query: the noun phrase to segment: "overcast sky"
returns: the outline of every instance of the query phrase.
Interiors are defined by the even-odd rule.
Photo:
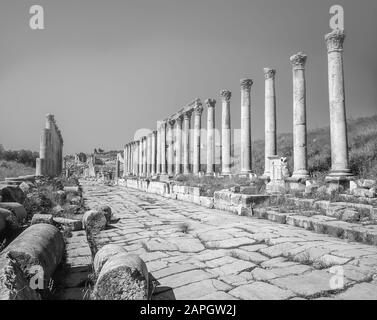
[[[45,113],[54,113],[65,142],[65,153],[90,152],[96,147],[107,149],[122,149],[123,145],[131,140],[136,130],[140,128],[155,129],[157,120],[165,118],[188,102],[198,97],[202,99],[211,98],[218,100],[216,111],[216,126],[220,128],[220,89],[232,90],[231,111],[233,129],[240,127],[240,78],[250,77],[255,81],[252,90],[252,113],[253,139],[262,138],[264,134],[264,88],[263,67],[277,68],[277,100],[278,132],[292,132],[292,74],[289,57],[300,50],[308,54],[307,71],[307,119],[309,128],[325,126],[329,123],[327,77],[327,59],[324,36],[329,30],[329,8],[335,4],[343,5],[345,12],[345,70],[347,115],[351,117],[368,116],[377,113],[377,0],[371,0],[317,0],[79,0],[0,0],[0,142],[8,149],[39,149],[39,134],[44,125]],[[36,31],[29,28],[29,7],[34,4],[43,5],[45,12],[45,30]],[[206,124],[204,115],[202,125]]]

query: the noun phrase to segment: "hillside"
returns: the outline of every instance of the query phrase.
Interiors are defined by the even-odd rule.
[[[354,173],[361,178],[377,178],[377,115],[372,117],[353,119],[348,119],[349,156],[350,158],[350,166]],[[316,129],[308,132],[308,160],[309,170],[318,177],[322,176],[330,170],[331,166],[330,130],[328,126],[323,128]],[[278,154],[289,158],[290,168],[293,168],[292,160],[293,154],[293,138],[292,133],[278,135]],[[257,174],[263,173],[264,165],[264,140],[258,140],[253,142],[253,168]],[[237,156],[239,153],[236,147],[236,166],[238,162]]]

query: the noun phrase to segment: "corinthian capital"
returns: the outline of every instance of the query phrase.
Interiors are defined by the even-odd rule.
[[[274,78],[275,77],[276,71],[275,69],[267,68],[262,69],[264,70],[264,75],[266,80],[267,79]]]
[[[200,101],[196,101],[194,106],[194,110],[193,108],[195,114],[197,115],[201,115],[203,111],[202,103]]]
[[[252,84],[253,86],[253,80],[249,79],[241,79],[240,81],[241,89],[244,90],[250,91],[251,89]]]
[[[167,122],[171,127],[173,127],[175,123],[175,120],[173,119],[168,119]]]
[[[301,52],[298,53],[290,57],[290,61],[294,69],[304,69],[305,67],[306,62],[307,58],[307,55]]]
[[[214,99],[207,99],[205,102],[205,103],[207,107],[208,108],[213,107],[214,109],[216,102],[216,100]]]
[[[184,119],[186,120],[190,120],[192,115],[192,110],[188,110],[190,111],[186,111],[184,114]]]
[[[335,30],[330,33],[326,35],[325,34],[325,39],[327,47],[328,52],[337,51],[343,51],[343,45],[345,37],[345,34],[343,30]]]
[[[223,101],[229,102],[231,98],[231,94],[232,95],[230,91],[226,90],[222,90],[220,93],[221,97],[222,97]]]

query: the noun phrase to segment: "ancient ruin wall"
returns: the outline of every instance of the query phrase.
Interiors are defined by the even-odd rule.
[[[60,131],[56,123],[53,115],[49,114],[46,117],[46,124],[41,134],[40,143],[40,153],[39,158],[36,159],[36,175],[41,176],[47,176],[54,177],[59,175],[62,173],[63,161],[63,139]]]

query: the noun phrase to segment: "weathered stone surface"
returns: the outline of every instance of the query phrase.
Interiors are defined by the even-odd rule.
[[[0,185],[0,194],[2,198],[2,202],[16,202],[22,204],[23,204],[26,198],[25,194],[22,190],[22,189],[16,186],[7,185],[3,186]]]
[[[120,253],[126,253],[127,251],[122,246],[115,244],[108,244],[103,247],[96,253],[93,264],[93,267],[96,274],[99,274],[104,264],[112,257]]]
[[[61,261],[64,249],[64,241],[62,235],[56,227],[48,224],[36,224],[31,226],[24,231],[12,242],[8,245],[0,255],[0,259],[8,253],[18,263],[22,270],[27,272],[32,266],[40,265],[44,271],[44,279],[49,280],[51,276],[60,262]]]
[[[214,278],[215,276],[205,271],[201,270],[192,270],[188,271],[173,275],[169,276],[159,279],[161,286],[165,286],[173,288],[176,288],[192,283],[205,280],[207,279]]]
[[[26,278],[23,271],[17,262],[8,255],[2,255],[0,258],[0,300],[41,300],[40,295],[34,290],[29,287],[29,282]]]
[[[91,210],[86,212],[85,213],[82,220],[83,228],[92,232],[98,232],[105,229],[107,222],[106,218],[103,212],[95,210]]]
[[[108,224],[109,222],[110,224],[112,217],[112,211],[110,207],[106,205],[103,205],[98,208],[98,211],[102,211],[104,214]]]
[[[271,280],[271,283],[296,293],[303,296],[310,296],[323,293],[334,290],[330,285],[331,281],[330,280],[334,275],[322,270],[320,271],[315,271],[302,275],[289,276],[287,277]]]
[[[24,207],[20,203],[14,202],[3,202],[1,203],[0,204],[0,208],[1,208],[9,210],[14,213],[17,218],[17,219],[19,222],[23,222],[27,215],[27,213]]]
[[[282,289],[278,287],[267,283],[261,282],[255,282],[250,284],[242,286],[230,291],[229,294],[234,296],[243,300],[285,300],[290,298],[295,295],[291,291]]]
[[[59,217],[55,217],[54,216],[53,221],[58,224],[69,228],[73,231],[83,230],[82,222],[81,220],[77,220],[65,218]]]
[[[53,224],[53,216],[49,214],[34,214],[32,219],[31,222],[32,226],[34,224],[44,223],[49,224]]]
[[[335,296],[336,299],[347,300],[377,300],[377,286],[376,284],[366,283],[359,283],[361,284],[356,284],[352,287],[348,289],[344,292]]]
[[[145,264],[137,255],[124,253],[119,253],[109,258],[102,268],[97,279],[92,295],[92,299],[97,300],[145,300],[149,299],[149,277],[147,267]]]

